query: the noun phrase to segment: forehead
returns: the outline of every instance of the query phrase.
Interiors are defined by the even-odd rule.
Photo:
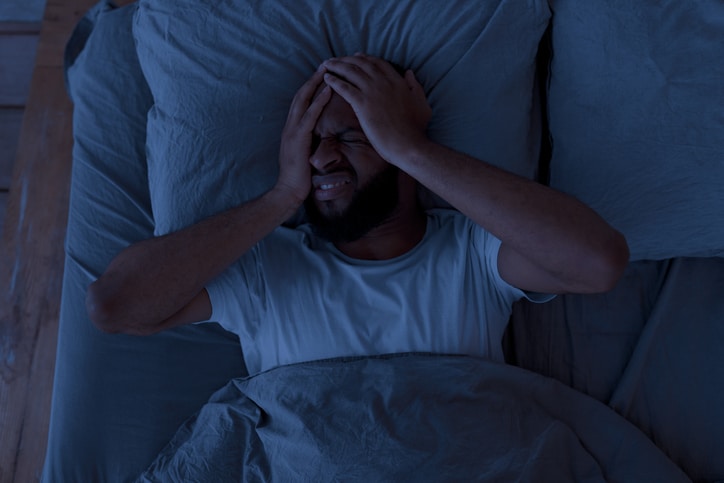
[[[314,130],[316,134],[334,134],[338,133],[342,130],[349,130],[350,128],[361,129],[359,122],[352,108],[342,97],[333,92],[331,99],[324,108],[318,119]]]

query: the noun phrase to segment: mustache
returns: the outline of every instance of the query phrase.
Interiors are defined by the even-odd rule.
[[[370,180],[365,186],[359,187],[353,199],[343,212],[332,216],[327,216],[320,211],[313,196],[309,196],[304,203],[307,218],[317,236],[333,243],[357,241],[369,233],[369,232],[389,219],[399,204],[399,195],[398,184],[399,168],[391,165]]]

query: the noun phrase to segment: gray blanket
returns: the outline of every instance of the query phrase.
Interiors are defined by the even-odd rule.
[[[249,378],[235,379],[215,394],[196,416],[188,420],[139,481],[558,481],[689,481],[684,474],[641,432],[606,406],[551,379],[517,368],[468,357],[407,354],[383,357],[323,361],[280,367]]]

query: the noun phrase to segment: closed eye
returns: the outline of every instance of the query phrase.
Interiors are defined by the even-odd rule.
[[[340,138],[339,141],[344,143],[347,144],[355,144],[370,145],[369,141],[365,139],[359,138]]]

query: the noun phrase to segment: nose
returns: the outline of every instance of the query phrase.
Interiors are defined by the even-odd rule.
[[[309,160],[310,164],[318,171],[323,173],[325,172],[334,170],[334,166],[342,162],[342,155],[333,139],[321,139],[316,149],[312,154]]]

